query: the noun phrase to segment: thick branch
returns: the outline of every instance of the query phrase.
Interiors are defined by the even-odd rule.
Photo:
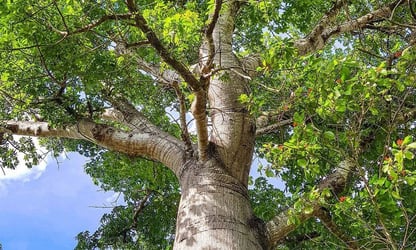
[[[16,121],[9,121],[4,124],[0,125],[0,133],[8,133],[18,135],[28,136],[43,137],[55,137],[75,139],[87,139],[78,130],[77,126],[73,126],[60,129],[54,129],[50,128],[49,124],[45,122]],[[80,127],[87,128],[93,124],[85,122],[80,122]]]
[[[101,118],[104,120],[115,122],[118,122],[123,121],[124,117],[122,113],[119,111],[113,108],[106,108],[102,114],[101,113]]]
[[[266,223],[266,229],[270,244],[271,245],[276,245],[280,241],[284,239],[284,237],[292,231],[296,229],[297,225],[287,223],[290,214],[294,214],[294,210],[292,208],[285,210],[279,214],[270,221]],[[325,189],[330,188],[335,194],[339,194],[344,188],[347,182],[348,176],[354,165],[351,160],[345,160],[340,163],[335,172],[330,175],[325,179],[318,185],[318,189],[321,193]],[[310,201],[310,205],[313,209],[313,211],[308,213],[304,212],[296,215],[298,219],[301,223],[318,214],[321,209],[321,207],[318,201]]]
[[[212,67],[212,63],[214,59],[215,55],[215,45],[213,37],[213,32],[216,24],[218,20],[219,15],[222,5],[222,0],[216,0],[215,3],[215,7],[214,12],[212,16],[211,21],[208,26],[205,33],[206,38],[208,45],[208,56],[207,60],[205,64],[202,68],[202,73],[205,74],[209,72],[209,71]]]
[[[241,59],[241,63],[243,68],[243,70],[250,79],[250,80],[255,77],[259,75],[261,73],[256,69],[262,65],[262,63],[261,56],[258,54],[251,54]]]
[[[334,4],[332,8],[321,18],[317,25],[316,25],[308,36],[308,37],[312,38],[319,37],[322,32],[333,24],[339,12],[342,7],[346,2],[342,0],[337,0]]]
[[[152,133],[158,133],[162,132],[158,128],[145,118],[141,112],[140,112],[130,103],[122,96],[117,96],[113,97],[107,97],[107,100],[113,105],[116,110],[118,110],[117,115],[118,117],[122,116],[122,119],[117,120],[126,125],[134,132],[138,131]]]
[[[256,119],[256,136],[260,136],[277,131],[275,130],[284,126],[290,125],[293,121],[291,117],[292,115],[287,112],[279,112],[274,111],[270,112],[265,112],[258,117]]]
[[[51,128],[48,123],[44,122],[14,121],[9,121],[0,127],[0,133],[9,133],[19,135],[41,137],[52,137],[76,139],[81,139],[89,141],[108,149],[134,156],[146,157],[158,161],[162,163],[176,173],[181,165],[184,148],[183,144],[176,139],[162,132],[154,132],[143,131],[132,133],[121,131],[109,126],[85,120],[81,120],[77,124],[61,128]]]
[[[136,26],[143,32],[150,43],[155,49],[165,62],[178,72],[181,76],[190,86],[194,91],[198,91],[201,87],[201,85],[197,78],[192,74],[187,67],[186,67],[180,62],[173,57],[165,47],[164,47],[154,31],[149,27],[145,19],[138,9],[136,5],[133,0],[127,0],[127,6],[130,12],[132,12],[134,15]]]
[[[288,223],[288,219],[291,214],[295,214],[294,209],[288,209],[283,211],[266,224],[266,229],[270,244],[272,246],[276,245],[279,241],[283,240],[289,233],[296,229],[298,225],[292,223]],[[296,216],[301,223],[313,217],[313,213],[303,213]]]
[[[360,29],[365,28],[365,26],[372,23],[390,18],[394,9],[399,5],[406,2],[402,0],[397,0],[392,3],[385,5],[380,8],[360,17],[350,21],[345,22],[339,25],[331,26],[332,20],[334,16],[338,11],[340,7],[342,1],[337,1],[334,6],[321,20],[308,36],[302,39],[295,41],[295,47],[297,48],[300,55],[304,55],[318,50],[323,48],[327,42],[331,37],[352,31]]]
[[[180,62],[175,59],[162,44],[153,30],[148,25],[145,19],[141,14],[133,0],[127,0],[127,6],[130,11],[135,14],[135,18],[136,26],[144,33],[148,40],[165,62],[178,72],[179,75],[188,83],[195,95],[195,99],[191,108],[191,110],[194,116],[196,124],[198,137],[198,150],[200,159],[203,160],[207,158],[208,133],[207,126],[206,108],[207,100],[205,86],[193,74],[193,73]]]
[[[178,82],[182,81],[181,78],[175,71],[167,69],[162,72],[160,66],[156,64],[154,64],[147,62],[143,59],[137,55],[133,54],[133,48],[135,47],[122,41],[118,41],[116,47],[116,51],[119,55],[128,54],[132,55],[137,64],[139,69],[149,74],[154,77],[157,82],[168,85],[174,82]],[[145,42],[140,42],[143,44]]]
[[[279,128],[292,124],[293,120],[291,119],[285,119],[287,120],[282,120],[270,125],[260,128],[256,130],[256,136],[259,136],[271,133],[275,131]]]
[[[208,122],[206,113],[207,95],[205,90],[199,90],[201,91],[194,92],[195,96],[191,106],[191,111],[195,120],[196,127],[196,131],[198,136],[198,152],[200,160],[206,160],[208,156],[207,152],[208,148],[208,133],[207,122]]]

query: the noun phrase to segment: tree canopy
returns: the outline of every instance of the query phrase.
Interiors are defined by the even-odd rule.
[[[292,0],[193,1],[145,0],[8,0],[0,2],[0,168],[14,168],[18,163],[17,152],[24,152],[27,166],[36,165],[41,158],[32,142],[32,137],[39,137],[42,144],[55,156],[64,151],[75,151],[90,158],[85,170],[101,188],[122,193],[125,203],[104,216],[96,232],[80,232],[77,249],[112,248],[123,249],[170,249],[178,234],[176,218],[180,198],[187,186],[181,180],[190,158],[205,163],[215,158],[224,164],[224,170],[249,189],[248,194],[254,214],[262,221],[268,244],[275,249],[318,249],[324,246],[330,249],[410,249],[416,247],[416,162],[414,158],[416,147],[416,2],[409,0],[324,1]],[[241,158],[241,164],[259,168],[260,177],[248,177],[249,168],[233,166]],[[282,191],[267,181],[276,177],[286,186]],[[266,159],[266,164],[251,164],[252,157]],[[16,141],[12,135],[29,135]],[[228,120],[226,112],[239,114]]]

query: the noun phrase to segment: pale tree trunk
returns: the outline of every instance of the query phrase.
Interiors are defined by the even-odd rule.
[[[254,217],[250,203],[247,189],[249,172],[253,154],[255,134],[255,124],[247,109],[239,100],[240,94],[249,94],[248,81],[244,76],[240,62],[232,51],[232,36],[234,29],[234,23],[238,8],[237,3],[230,1],[223,3],[221,11],[217,10],[219,15],[212,33],[207,35],[207,39],[201,48],[200,63],[201,73],[208,68],[207,64],[212,63],[211,72],[217,70],[216,74],[209,76],[206,87],[208,111],[211,118],[212,128],[207,147],[206,160],[200,159],[187,161],[179,175],[182,193],[178,214],[174,249],[238,249],[242,250],[267,249],[263,223]]]
[[[223,167],[215,160],[210,160],[203,164],[199,164],[196,162],[188,162],[181,177],[181,188],[182,192],[180,204],[178,212],[174,249],[239,249],[243,250],[262,249],[267,249],[265,238],[261,234],[264,230],[263,224],[253,216],[246,187],[237,180],[224,171]]]

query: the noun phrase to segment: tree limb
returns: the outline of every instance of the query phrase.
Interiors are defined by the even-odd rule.
[[[256,119],[256,136],[261,136],[265,134],[271,133],[277,129],[283,126],[286,126],[292,123],[292,120],[291,115],[285,112],[279,112],[273,111],[271,112],[265,112]]]
[[[186,113],[187,111],[185,103],[185,97],[181,90],[180,90],[178,82],[174,82],[172,85],[179,101],[180,111],[179,117],[181,129],[181,136],[186,146],[186,151],[189,156],[193,154],[192,144],[189,133],[186,120]]]
[[[195,120],[196,130],[198,137],[198,154],[200,160],[206,160],[208,157],[208,133],[207,122],[208,122],[206,109],[207,99],[207,95],[205,90],[201,89],[200,91],[194,92],[195,96],[191,106],[191,111]]]
[[[107,100],[112,104],[114,108],[120,112],[118,115],[119,117],[121,113],[122,119],[118,120],[126,125],[130,128],[132,132],[137,132],[157,133],[161,132],[160,129],[145,118],[142,113],[137,110],[128,100],[121,96],[107,96]]]
[[[284,237],[292,231],[296,229],[297,225],[291,223],[287,223],[288,219],[291,214],[296,216],[301,223],[307,220],[312,217],[319,215],[319,211],[321,210],[321,206],[318,201],[310,201],[309,205],[313,208],[312,212],[307,213],[304,211],[299,214],[298,215],[292,207],[288,209],[283,211],[268,222],[266,224],[266,230],[270,245],[276,245],[280,241],[284,239]],[[336,194],[340,193],[344,188],[348,179],[351,170],[353,169],[354,165],[353,161],[348,159],[341,162],[336,169],[334,173],[331,174],[326,178],[318,185],[318,191],[321,192],[325,189],[329,188]]]
[[[142,31],[150,43],[155,49],[164,61],[179,73],[184,80],[189,84],[193,91],[197,91],[201,89],[201,85],[198,79],[192,74],[187,67],[186,67],[180,62],[174,58],[162,44],[156,34],[148,25],[145,19],[138,9],[134,1],[135,0],[126,0],[128,10],[134,14],[135,23],[138,28]]]
[[[198,141],[198,150],[200,159],[203,160],[207,158],[208,135],[206,109],[207,99],[205,87],[208,87],[195,77],[191,71],[180,62],[175,59],[162,44],[153,30],[148,25],[145,19],[141,14],[133,0],[126,0],[127,6],[130,12],[134,13],[136,26],[144,33],[150,43],[165,62],[178,72],[178,73],[189,85],[195,95],[195,99],[191,108],[192,113],[195,119],[197,129]],[[208,80],[204,79],[204,83]]]
[[[133,57],[137,64],[139,69],[144,71],[154,77],[157,82],[168,85],[174,82],[178,82],[182,81],[180,76],[175,71],[167,69],[161,72],[159,65],[154,64],[147,62],[139,56],[132,54],[134,46],[132,44],[128,44],[123,41],[116,41],[117,44],[115,48],[116,52],[120,55],[129,54]],[[143,41],[136,44],[147,44],[149,41]]]
[[[393,2],[385,5],[380,8],[360,17],[350,21],[345,22],[341,24],[332,26],[331,23],[336,14],[342,6],[342,1],[337,1],[334,6],[321,20],[318,24],[307,37],[298,40],[294,43],[300,55],[304,55],[318,50],[323,48],[329,39],[333,36],[338,35],[359,29],[363,28],[367,25],[378,21],[385,20],[390,18],[392,14],[394,9],[401,4],[406,2],[402,0],[397,0]]]
[[[77,34],[87,32],[105,22],[111,20],[127,20],[131,19],[132,15],[133,14],[128,13],[126,14],[120,14],[106,15],[95,21],[87,25],[72,31],[66,30],[68,31],[61,31],[55,28],[50,25],[47,25],[51,28],[56,32],[65,37],[69,37],[68,36]],[[64,20],[62,15],[62,20]],[[66,25],[64,26],[68,29]]]
[[[243,68],[243,70],[247,75],[248,77],[253,78],[259,75],[261,73],[257,71],[257,68],[261,66],[262,64],[261,56],[258,54],[251,54],[241,59],[241,63]]]
[[[201,71],[203,74],[207,74],[212,68],[212,63],[214,59],[215,55],[215,45],[213,37],[213,32],[216,24],[218,20],[220,9],[221,11],[222,4],[222,0],[216,0],[215,3],[215,7],[214,12],[212,16],[211,21],[208,26],[205,32],[206,39],[208,44],[208,57],[205,64],[203,66]]]
[[[411,0],[407,0],[410,11],[411,14],[414,20],[416,20],[416,14],[414,9],[412,5],[412,1]]]
[[[285,243],[299,243],[305,241],[311,240],[320,236],[321,236],[321,234],[315,231],[307,234],[298,235],[291,237],[286,237],[284,240]]]
[[[8,121],[3,125],[0,126],[0,133],[10,133],[15,135],[19,135],[41,137],[51,137],[75,139],[80,139],[89,141],[108,149],[127,154],[131,156],[146,157],[158,161],[162,163],[176,173],[181,165],[184,149],[184,145],[177,139],[161,131],[138,131],[134,133],[119,130],[107,125],[101,124],[86,120],[81,120],[74,125],[67,126],[63,128],[51,128],[49,124],[45,122],[17,121]]]
[[[270,125],[260,128],[256,130],[256,136],[259,136],[271,133],[275,131],[276,131],[276,129],[292,124],[293,120],[291,119],[285,119],[287,120],[282,120]]]

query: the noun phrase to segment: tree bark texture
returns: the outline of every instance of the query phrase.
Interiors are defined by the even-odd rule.
[[[249,94],[248,81],[244,76],[240,62],[232,51],[232,36],[234,28],[234,20],[238,10],[238,6],[236,2],[231,1],[223,4],[221,12],[215,17],[217,21],[213,30],[200,49],[200,68],[220,69],[217,73],[203,80],[207,81],[207,104],[212,124],[212,129],[207,148],[207,156],[194,160],[187,161],[182,168],[180,178],[182,194],[177,219],[177,228],[174,249],[268,249],[264,235],[264,224],[254,217],[250,204],[247,187],[254,146],[255,132],[255,123],[245,106],[238,100],[241,94]]]
[[[184,166],[183,173],[180,179],[182,194],[178,211],[174,249],[241,249],[245,250],[254,249],[266,249],[263,223],[254,217],[251,207],[246,186],[240,183],[240,181],[228,174],[219,162],[214,159],[202,164],[194,161],[187,162]]]

